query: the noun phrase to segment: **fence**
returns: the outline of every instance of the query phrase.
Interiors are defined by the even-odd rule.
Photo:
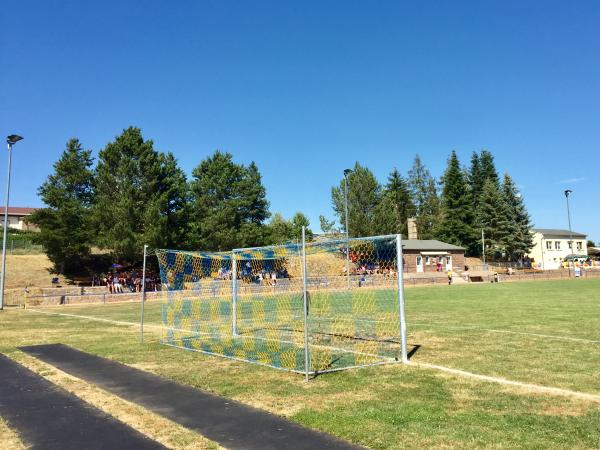
[[[123,302],[133,302],[141,301],[143,293],[139,292],[111,293],[105,292],[103,293],[68,293],[44,295],[29,295],[22,297],[20,302],[12,304],[14,306],[20,305],[23,301],[29,306],[75,305],[94,304],[103,304]],[[161,291],[147,291],[145,296],[146,300],[157,300],[163,297]]]
[[[44,252],[44,247],[41,245],[32,243],[30,239],[14,238],[9,236],[7,240],[7,244],[6,248],[9,255],[18,254],[36,254]]]
[[[402,271],[400,236],[388,236],[243,249],[217,253],[157,250],[162,280],[168,291],[162,311],[164,330],[163,343],[181,348],[255,363],[308,375],[402,360],[406,362],[406,344],[404,320]]]

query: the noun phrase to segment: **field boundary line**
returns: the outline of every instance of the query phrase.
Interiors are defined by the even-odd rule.
[[[27,309],[28,311],[50,315],[56,315],[87,320],[96,321],[138,328],[141,324],[134,322],[120,321],[89,316],[38,310],[34,309]],[[324,346],[312,343],[313,347],[322,348],[331,348],[338,351],[372,357],[379,357],[384,360],[380,364],[392,363],[397,362],[391,357],[389,357],[344,349],[343,348]],[[172,327],[166,327],[163,325],[155,325],[145,323],[143,328],[150,328],[162,331],[168,330],[183,333],[190,333],[198,338],[209,333],[190,331]],[[261,340],[268,341],[268,339],[254,336],[237,336],[241,339],[255,340]],[[218,354],[206,352],[195,349],[193,350],[210,355],[217,356],[224,356]],[[177,348],[189,350],[189,349],[171,344],[165,344]],[[282,342],[290,344],[295,342],[283,340]],[[241,361],[246,361],[246,360],[234,358],[229,358]],[[265,365],[269,367],[275,367],[273,366]]]
[[[141,324],[134,322],[121,321],[96,317],[81,315],[65,313],[61,313],[49,311],[44,311],[36,309],[28,308],[27,307],[26,311],[49,315],[56,315],[82,319],[87,320],[97,321],[119,325],[127,326],[132,327],[139,327]],[[162,328],[164,327],[145,323],[144,328],[164,329]]]
[[[474,325],[468,325],[462,326],[450,325],[439,322],[413,322],[408,325],[424,326],[437,325],[442,328],[461,330],[468,330],[483,331],[497,333],[515,334],[559,340],[564,340],[589,343],[600,344],[600,340],[557,335],[552,335],[528,332],[522,332],[510,330],[491,329],[478,327]]]
[[[511,380],[505,378],[497,377],[469,372],[464,370],[451,368],[430,363],[410,362],[409,365],[436,370],[455,375],[504,385],[513,386],[541,393],[545,393],[559,396],[570,397],[600,403],[600,395],[560,388],[539,385]]]

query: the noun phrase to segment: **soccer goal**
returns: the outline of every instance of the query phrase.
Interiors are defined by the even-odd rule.
[[[403,296],[401,238],[397,235],[300,243],[218,252],[200,252],[162,249],[156,251],[162,280],[168,291],[162,308],[163,332],[162,342],[168,345],[310,375],[350,368],[407,360]]]

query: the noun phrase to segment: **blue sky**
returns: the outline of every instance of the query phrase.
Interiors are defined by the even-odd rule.
[[[454,148],[465,165],[473,150],[488,149],[494,153],[499,171],[508,171],[520,186],[536,227],[567,228],[563,189],[572,188],[573,228],[600,240],[599,174],[600,158],[600,2],[526,1],[397,2],[327,1],[310,2],[248,1],[3,1],[0,49],[4,61],[0,76],[0,123],[5,134],[18,133],[27,138],[15,147],[12,206],[41,206],[36,193],[70,137],[77,137],[95,153],[129,125],[138,125],[159,150],[173,152],[188,175],[201,159],[218,149],[231,152],[238,162],[256,161],[262,173],[272,209],[290,217],[297,209],[306,213],[317,230],[319,213],[332,217],[330,189],[356,160],[371,168],[383,183],[393,166],[405,174],[417,152],[435,176],[442,174],[448,154]],[[0,158],[1,194],[3,199],[7,155]]]

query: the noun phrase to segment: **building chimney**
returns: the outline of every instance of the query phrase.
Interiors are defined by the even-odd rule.
[[[407,223],[408,221],[408,239],[418,239],[418,235],[417,228],[416,218],[412,217],[414,218],[408,218]]]

